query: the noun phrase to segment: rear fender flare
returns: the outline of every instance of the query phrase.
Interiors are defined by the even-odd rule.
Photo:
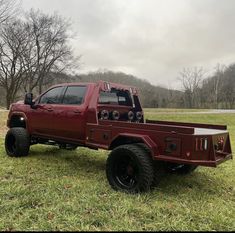
[[[124,143],[122,142],[129,141],[133,141],[134,143],[137,142],[141,142],[147,145],[149,148],[151,152],[151,154],[153,158],[159,155],[158,147],[156,143],[147,135],[132,134],[128,134],[124,133],[126,134],[120,134],[113,139],[109,147],[109,150],[111,150],[115,148],[117,146],[123,145],[128,143]]]

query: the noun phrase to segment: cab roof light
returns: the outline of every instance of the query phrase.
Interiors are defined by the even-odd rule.
[[[130,87],[129,92],[130,90],[130,94],[135,95],[137,94],[137,92],[136,88],[132,87]]]
[[[106,82],[104,82],[104,89],[107,91],[111,91],[111,88],[110,83]]]

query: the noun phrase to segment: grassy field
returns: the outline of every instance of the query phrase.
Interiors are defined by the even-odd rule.
[[[162,114],[167,113],[179,113],[186,112],[184,113],[191,112],[189,113],[194,112],[206,112],[211,110],[209,109],[181,109],[165,108],[146,108],[144,112],[147,113],[153,114],[154,113]]]
[[[216,168],[199,167],[195,172],[187,176],[171,175],[164,178],[158,187],[147,193],[135,195],[130,195],[112,190],[107,182],[105,174],[105,164],[108,153],[102,150],[94,151],[85,148],[72,151],[59,150],[57,147],[36,145],[31,147],[30,156],[23,158],[10,158],[6,156],[4,148],[4,141],[6,113],[0,113],[0,230],[41,230],[45,231],[54,230],[74,231],[78,230],[95,231],[101,230],[106,231],[122,230],[133,231],[152,231],[169,230],[178,231],[197,231],[201,230],[230,231],[235,230],[235,176],[234,161],[230,160]],[[235,114],[173,114],[165,114],[163,110],[161,114],[152,114],[158,110],[148,110],[145,115],[148,119],[169,120],[191,122],[201,122],[227,124],[231,136],[232,146],[234,152],[235,126]]]

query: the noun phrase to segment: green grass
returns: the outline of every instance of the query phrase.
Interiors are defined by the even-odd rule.
[[[56,147],[37,145],[31,147],[30,156],[23,158],[8,158],[5,153],[3,136],[0,137],[0,230],[41,230],[45,231],[54,230],[74,231],[79,230],[96,231],[101,230],[105,231],[124,230],[132,231],[137,230],[142,231],[146,230],[187,231],[210,230],[231,231],[235,229],[235,180],[234,161],[230,160],[216,168],[199,167],[196,171],[189,175],[185,176],[171,175],[162,180],[158,187],[147,193],[135,195],[130,195],[112,190],[107,182],[105,172],[105,164],[108,152],[102,150],[94,151],[83,148],[72,151],[60,150]],[[224,124],[229,126],[233,150],[234,150],[235,128],[235,114],[189,114],[185,115],[163,114],[154,115],[149,110],[145,116],[150,119],[182,121],[189,122],[202,122]],[[0,113],[0,127],[4,126],[6,114]]]
[[[6,120],[7,122],[7,116],[8,112],[0,112],[0,137],[3,137],[7,129],[6,124],[7,124]]]

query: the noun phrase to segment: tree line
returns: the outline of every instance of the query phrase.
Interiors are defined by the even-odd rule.
[[[216,109],[220,108],[227,109],[231,109],[235,108],[235,64],[231,64],[227,66],[219,64],[217,64],[214,69],[211,75],[206,75],[207,72],[201,67],[197,67],[184,69],[180,74],[180,78],[179,78],[182,83],[183,89],[184,103],[184,107],[189,108],[211,108]]]
[[[69,75],[65,73],[50,73],[49,76],[44,79],[48,81],[43,87],[43,91],[55,84],[65,82],[95,82],[100,80],[135,86],[138,88],[141,101],[143,107],[156,108],[199,108],[218,109],[216,108],[230,109],[235,108],[235,63],[228,66],[217,65],[214,71],[208,76],[202,67],[184,68],[179,74],[178,80],[182,85],[182,91],[152,85],[146,80],[140,79],[132,75],[129,75],[122,72],[115,72],[108,70],[98,70],[94,72],[90,72],[87,74],[73,75]]]
[[[20,8],[20,4],[19,0],[0,0],[0,106],[5,106],[9,108],[10,104],[18,100],[23,98],[26,92],[31,92],[37,95],[41,93],[53,84],[64,82],[92,82],[100,80],[125,84],[136,86],[139,90],[141,100],[143,107],[162,108],[235,108],[235,63],[228,66],[218,64],[209,76],[203,67],[183,68],[178,75],[178,80],[182,85],[182,90],[174,90],[167,88],[151,85],[148,81],[140,79],[132,75],[128,75],[122,72],[115,72],[107,70],[100,70],[86,74],[74,75],[70,74],[78,70],[79,66],[80,57],[74,55],[70,41],[73,37],[70,21],[57,14],[50,15],[37,10],[32,9],[27,12],[23,12]]]

